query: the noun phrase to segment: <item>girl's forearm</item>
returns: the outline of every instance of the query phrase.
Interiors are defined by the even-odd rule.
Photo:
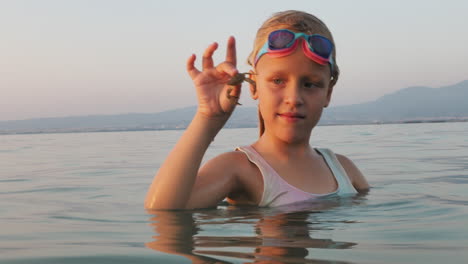
[[[209,145],[226,122],[225,118],[215,119],[211,119],[201,114],[197,113],[184,133],[161,166],[155,177],[148,191],[145,201],[145,208],[150,209],[181,209],[185,208],[191,194],[198,172],[203,157]]]

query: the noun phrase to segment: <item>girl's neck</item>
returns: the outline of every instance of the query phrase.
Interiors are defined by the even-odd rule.
[[[258,151],[263,154],[274,155],[277,159],[281,160],[285,160],[297,159],[303,157],[312,155],[313,156],[318,155],[311,147],[308,140],[297,142],[286,142],[279,139],[266,133],[261,136],[259,140],[253,144],[254,148]]]

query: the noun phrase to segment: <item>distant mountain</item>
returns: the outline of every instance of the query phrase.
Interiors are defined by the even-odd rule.
[[[466,100],[468,96],[468,80],[454,85],[439,88],[419,87],[411,87],[400,90],[394,93],[383,96],[377,100],[365,103],[352,105],[331,107],[324,110],[320,125],[347,124],[386,123],[411,122],[424,122],[450,120],[468,120],[468,104]],[[0,134],[23,133],[79,132],[92,131],[116,131],[149,130],[182,129],[188,125],[195,113],[197,107],[193,106],[157,113],[135,113],[115,115],[100,115],[53,118],[42,118],[25,120],[5,121],[0,121]],[[240,127],[256,127],[258,122],[257,111],[256,107],[237,107],[235,111],[225,127],[229,128]]]
[[[150,130],[163,130],[182,129],[186,128],[192,119],[196,111],[196,106],[189,107],[156,113],[134,113],[114,115],[100,115],[82,116],[49,118],[42,118],[22,120],[4,121],[0,121],[0,134],[33,133],[56,133],[79,132],[129,131]],[[257,125],[256,112],[256,108],[250,107],[238,107],[225,126],[226,128],[243,127],[254,127]]]
[[[383,96],[375,101],[359,104],[333,107],[326,110],[323,116],[323,123],[374,123],[405,122],[431,120],[458,119],[468,118],[468,104],[465,99],[468,98],[468,80],[454,85],[439,88],[419,87],[411,87],[400,90],[394,93]]]

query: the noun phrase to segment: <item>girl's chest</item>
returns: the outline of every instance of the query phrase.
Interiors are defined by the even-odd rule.
[[[277,165],[273,164],[272,167],[277,174],[288,184],[305,192],[316,194],[325,194],[333,192],[337,190],[338,184],[332,171],[325,162],[309,162],[311,163],[293,164],[289,164],[285,166]]]

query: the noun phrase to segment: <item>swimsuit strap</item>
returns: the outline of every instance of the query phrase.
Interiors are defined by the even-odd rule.
[[[353,186],[349,177],[339,161],[336,156],[336,154],[327,148],[315,148],[324,158],[327,164],[331,170],[338,184],[338,194],[347,194],[351,193],[353,194],[357,193],[356,189]]]
[[[235,149],[242,152],[248,157],[249,161],[256,165],[260,171],[263,181],[263,192],[261,200],[258,206],[268,206],[272,201],[276,200],[275,190],[281,187],[276,178],[277,173],[273,169],[263,158],[252,146],[242,146]]]

